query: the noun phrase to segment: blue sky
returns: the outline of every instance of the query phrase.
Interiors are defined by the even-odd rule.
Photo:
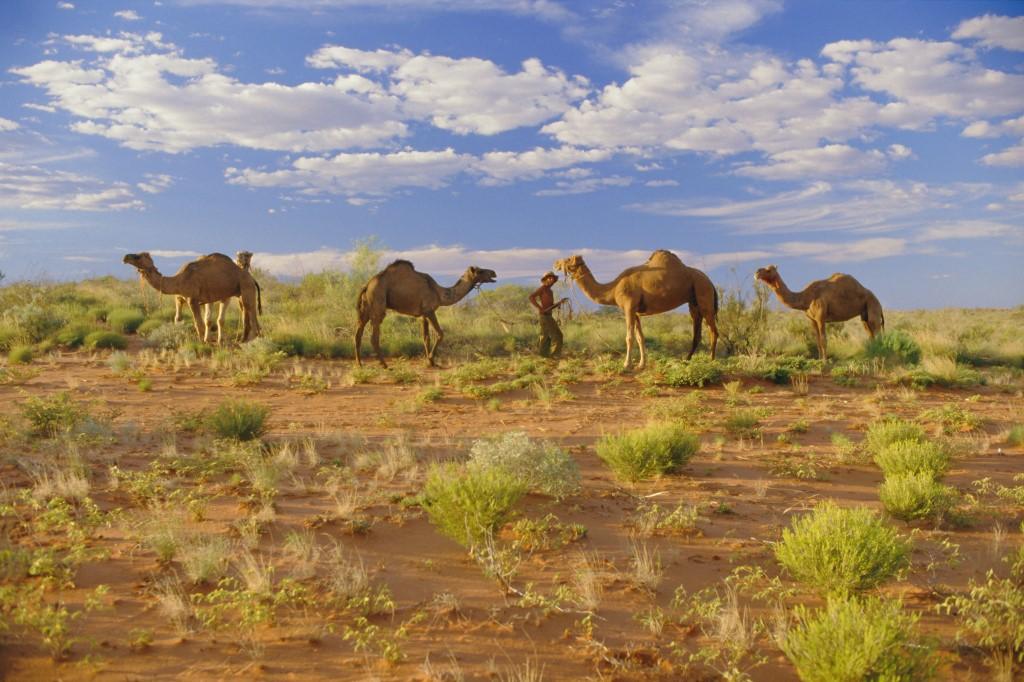
[[[792,288],[840,270],[855,275],[892,308],[1024,304],[1024,4],[1017,2],[842,2],[611,0],[170,0],[135,2],[8,0],[0,8],[0,264],[8,279],[130,275],[119,259],[127,251],[150,250],[166,271],[203,252],[254,250],[254,265],[284,277],[344,265],[354,241],[374,235],[389,249],[444,279],[475,263],[516,281],[531,280],[569,252],[583,252],[600,278],[641,261],[655,248],[671,248],[721,284],[748,284],[756,267],[775,262]]]

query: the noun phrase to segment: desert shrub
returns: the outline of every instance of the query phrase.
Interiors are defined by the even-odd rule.
[[[699,448],[699,439],[681,426],[672,424],[654,424],[641,429],[626,432],[620,435],[603,437],[596,445],[597,454],[613,471],[620,478],[629,482],[635,482],[674,472],[689,461]]]
[[[421,497],[421,504],[426,510],[430,520],[442,534],[469,548],[478,546],[490,535],[498,530],[510,516],[514,506],[527,491],[527,484],[504,468],[470,467],[461,467],[455,464],[435,465],[429,472]]]
[[[981,417],[959,405],[953,404],[946,404],[941,407],[926,410],[920,415],[920,419],[930,423],[936,423],[942,426],[944,433],[949,434],[961,432],[970,432],[978,430],[982,425],[983,421]]]
[[[33,358],[33,350],[31,346],[18,345],[11,348],[8,353],[8,362],[11,364],[28,364],[32,362]]]
[[[868,341],[865,347],[865,354],[868,358],[879,359],[888,364],[917,364],[921,358],[921,348],[908,333],[899,330],[880,333]]]
[[[813,611],[800,604],[793,611],[795,622],[780,641],[780,647],[796,668],[801,680],[808,682],[860,682],[864,680],[925,680],[934,676],[936,664],[933,644],[922,641],[913,635],[919,616],[905,613],[899,601],[872,597],[862,600],[847,597],[829,599],[826,607]]]
[[[70,348],[74,348],[83,345],[87,336],[91,333],[98,330],[91,323],[75,322],[66,325],[56,333],[54,337],[58,344]]]
[[[134,333],[144,321],[145,317],[140,311],[129,308],[119,308],[111,311],[107,317],[107,323],[110,325],[111,329],[120,333]]]
[[[185,324],[163,323],[146,331],[145,334],[148,345],[169,350],[175,350],[185,345],[193,338],[194,332],[192,324]],[[143,326],[148,325],[148,320]]]
[[[83,405],[77,404],[65,390],[48,396],[29,396],[20,406],[22,416],[29,422],[32,432],[39,435],[54,436],[71,430],[88,416],[88,411]]]
[[[135,331],[140,336],[149,337],[152,332],[166,324],[165,320],[154,318],[148,318],[140,324]]]
[[[770,289],[762,284],[756,283],[753,290],[753,297],[748,297],[745,286],[719,290],[719,306],[717,317],[720,333],[720,344],[726,355],[750,354],[764,349],[767,334],[769,330],[768,319],[769,312],[768,303],[771,297]]]
[[[278,351],[283,352],[286,356],[305,357],[313,357],[327,355],[324,344],[313,338],[296,334],[275,334],[272,339]]]
[[[51,307],[42,305],[34,301],[19,306],[15,306],[6,312],[5,317],[12,321],[22,342],[27,343],[39,343],[58,330],[64,324],[64,320],[53,311]]]
[[[720,365],[714,360],[702,355],[696,355],[688,361],[670,360],[662,362],[659,368],[660,378],[659,383],[673,387],[688,386],[702,387],[706,384],[718,383],[722,377],[722,370]]]
[[[984,383],[984,376],[975,369],[957,362],[953,357],[943,355],[941,356],[926,356],[922,361],[920,367],[915,368],[906,377],[912,385],[919,388],[926,388],[934,385],[953,388],[977,386]]]
[[[1011,427],[1007,435],[1007,443],[1014,446],[1019,447],[1024,446],[1024,424],[1016,424]]]
[[[502,468],[527,484],[529,490],[558,498],[562,498],[577,491],[580,484],[580,472],[575,460],[553,443],[532,441],[524,432],[509,432],[498,437],[475,441],[470,452],[470,465],[488,468]]]
[[[258,438],[265,431],[265,422],[270,410],[268,406],[243,400],[227,400],[220,403],[217,407],[206,419],[206,426],[217,436],[223,438],[230,438],[243,441]]]
[[[759,414],[755,410],[747,409],[737,410],[729,414],[724,423],[725,429],[730,433],[739,437],[753,437],[757,432],[760,422]]]
[[[894,441],[883,447],[874,455],[874,461],[886,476],[905,474],[928,473],[935,479],[941,478],[949,466],[949,455],[945,447],[931,441],[921,441],[908,439]]]
[[[918,519],[940,519],[955,506],[957,498],[955,490],[951,487],[937,482],[930,471],[923,471],[916,473],[902,473],[887,476],[879,489],[879,497],[888,513],[897,518],[907,521]]]
[[[127,348],[127,339],[120,334],[112,331],[100,331],[92,332],[85,337],[84,344],[87,348],[94,349],[115,349],[122,350]]]
[[[866,508],[845,509],[828,500],[820,504],[810,513],[794,520],[790,528],[783,530],[782,538],[775,546],[775,557],[794,578],[825,593],[843,595],[872,588],[888,580],[909,564],[910,544],[889,527],[872,511]]]
[[[986,575],[986,583],[980,584],[971,579],[968,594],[951,595],[939,606],[939,610],[957,614],[962,625],[961,634],[968,633],[974,637],[979,645],[989,652],[991,663],[1000,674],[1000,679],[1013,680],[1014,662],[1024,663],[1024,588],[1009,579],[997,579],[990,570]]]
[[[890,418],[871,423],[868,428],[865,439],[865,444],[868,451],[874,455],[880,453],[885,447],[897,441],[910,441],[923,442],[927,439],[923,428],[916,423],[896,418]]]

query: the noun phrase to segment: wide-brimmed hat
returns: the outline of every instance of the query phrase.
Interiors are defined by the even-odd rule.
[[[542,282],[550,278],[556,281],[559,279],[558,275],[551,271],[547,271],[540,279]]]

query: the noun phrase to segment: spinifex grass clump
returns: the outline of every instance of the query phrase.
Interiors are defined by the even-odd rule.
[[[790,528],[784,530],[781,541],[775,545],[776,558],[794,578],[815,588],[823,593],[844,595],[872,588],[881,584],[891,578],[909,564],[910,543],[881,521],[874,512],[866,508],[845,509],[828,501],[822,503],[811,513],[795,519]]]
[[[887,475],[879,490],[879,497],[887,512],[895,517],[906,521],[922,519],[940,519],[955,506],[957,499],[956,491],[951,487],[937,482],[931,472],[923,471],[915,473],[902,473]]]
[[[135,309],[129,308],[119,308],[109,312],[107,316],[107,323],[110,325],[111,329],[120,333],[132,333],[136,331],[145,320],[143,313]]]
[[[20,406],[23,417],[30,423],[32,433],[52,437],[70,431],[88,416],[88,411],[86,407],[74,401],[67,392],[62,391],[48,396],[30,396]]]
[[[90,349],[113,349],[122,350],[127,347],[127,341],[124,336],[112,331],[106,331],[100,330],[88,334],[84,340],[84,345]]]
[[[877,358],[889,365],[916,364],[921,360],[921,348],[908,333],[899,330],[880,333],[870,340],[865,347],[865,355],[869,358]]]
[[[626,432],[617,436],[606,436],[597,443],[597,454],[613,471],[617,477],[631,483],[656,477],[674,472],[689,461],[699,448],[699,439],[676,424],[653,424],[644,428]]]
[[[879,453],[890,444],[899,441],[910,441],[923,442],[927,439],[923,427],[913,422],[896,418],[892,418],[874,422],[869,426],[865,440],[867,450],[874,455]]]
[[[794,665],[803,682],[860,682],[864,680],[927,680],[935,674],[936,662],[933,645],[920,640],[912,633],[920,616],[904,613],[900,601],[877,598],[857,599],[847,598],[830,598],[825,608],[812,611],[800,604],[794,609],[795,623],[786,633],[779,645]]]
[[[431,521],[440,532],[468,548],[479,546],[490,535],[498,530],[508,519],[514,506],[527,491],[527,483],[505,469],[477,466],[461,467],[457,464],[435,465],[429,472],[421,497],[421,504],[426,510]]]
[[[899,440],[890,443],[877,451],[874,457],[875,462],[887,477],[895,475],[906,474],[929,473],[933,479],[940,479],[949,466],[949,455],[946,449],[941,445],[930,441],[910,440]]]
[[[672,360],[664,361],[659,368],[661,377],[660,383],[674,387],[687,386],[702,387],[707,384],[718,383],[722,377],[722,368],[716,361],[698,354],[688,361]]]
[[[470,462],[475,466],[504,469],[527,485],[529,490],[557,498],[561,498],[573,493],[579,488],[580,474],[576,463],[569,455],[552,443],[532,441],[524,432],[509,432],[498,437],[479,440],[474,443],[470,452]]]
[[[259,437],[265,431],[265,422],[270,411],[268,406],[243,400],[228,400],[219,404],[215,410],[207,417],[206,424],[211,431],[219,437],[240,440],[251,440]]]
[[[8,362],[11,364],[30,364],[33,359],[33,351],[31,346],[13,346],[8,353]]]

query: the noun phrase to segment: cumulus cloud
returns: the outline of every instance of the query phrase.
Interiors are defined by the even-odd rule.
[[[631,185],[633,181],[632,177],[615,175],[604,177],[589,177],[578,179],[573,178],[556,181],[553,188],[545,189],[534,192],[538,196],[558,196],[590,193],[612,187],[626,187]]]
[[[557,148],[536,148],[522,152],[498,151],[485,153],[473,163],[473,169],[484,175],[481,184],[488,185],[504,184],[512,181],[535,179],[554,169],[566,168],[583,163],[595,163],[606,160],[612,156],[612,151],[595,149],[587,150],[565,146]]]
[[[1024,143],[1008,148],[1000,152],[988,154],[981,158],[982,163],[989,166],[1024,166]]]
[[[563,21],[575,15],[561,3],[556,0],[387,0],[388,9],[406,11],[455,11],[478,12],[499,12],[536,17],[548,21]],[[189,5],[222,4],[266,9],[299,10],[303,11],[336,9],[341,10],[370,7],[376,9],[382,5],[381,0],[175,0],[181,4]]]
[[[873,174],[886,166],[886,155],[877,150],[864,151],[845,145],[834,144],[816,148],[780,152],[769,157],[769,163],[765,165],[749,165],[738,168],[735,174],[763,179],[780,180]]]
[[[136,184],[137,187],[144,192],[151,194],[157,194],[163,192],[174,184],[175,179],[172,175],[164,174],[144,173],[145,180]]]
[[[17,122],[1,117],[0,118],[0,132],[6,132],[15,130],[19,128],[19,124]]]
[[[130,187],[124,183],[108,183],[92,177],[64,171],[52,170],[36,165],[21,165],[0,161],[0,208],[30,210],[95,211],[117,211],[143,208],[145,204],[136,198]]]
[[[961,22],[952,35],[953,39],[964,40],[977,40],[982,46],[990,48],[998,47],[1016,51],[1024,51],[1024,16],[1012,17],[987,14]]]
[[[523,61],[520,72],[509,74],[489,60],[474,58],[457,59],[426,54],[415,55],[407,50],[393,51],[384,50],[366,51],[340,46],[324,46],[309,57],[306,63],[317,68],[350,68],[360,72],[385,74],[389,81],[388,92],[400,99],[408,115],[428,120],[436,127],[464,135],[472,133],[490,135],[524,126],[536,125],[559,115],[588,91],[586,80],[581,77],[570,78],[560,71],[546,67],[537,58]]]
[[[137,21],[141,20],[141,16],[133,10],[127,9],[129,10],[121,10],[114,12],[114,16],[123,20],[128,21]]]

